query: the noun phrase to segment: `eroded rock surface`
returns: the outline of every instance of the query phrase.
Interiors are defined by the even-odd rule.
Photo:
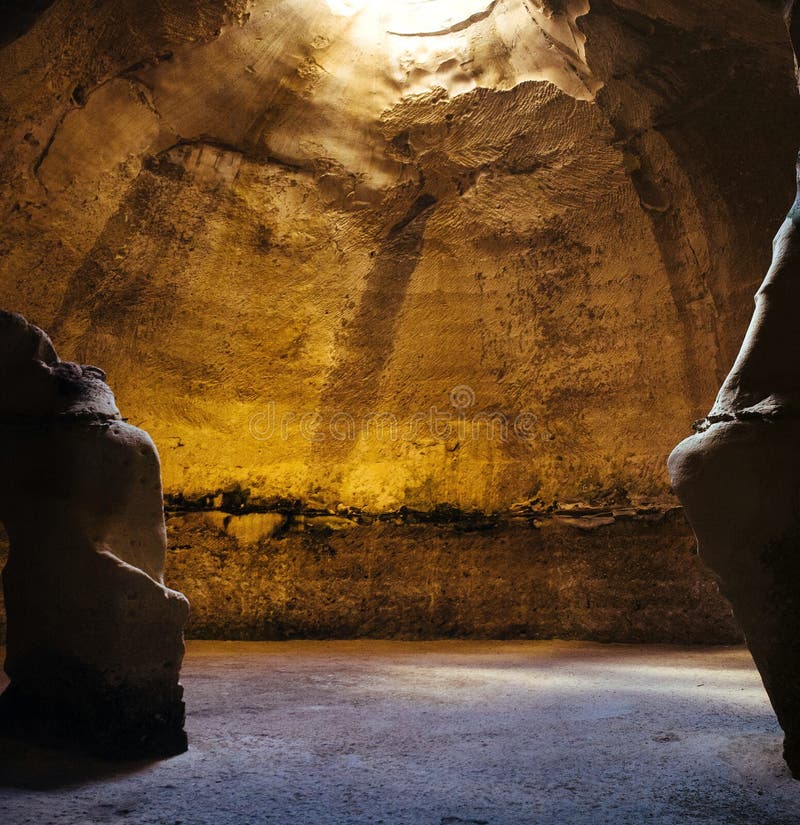
[[[9,184],[0,191],[0,301],[42,321],[70,360],[96,359],[115,374],[115,393],[162,446],[165,489],[191,498],[238,485],[263,498],[286,497],[334,509],[341,503],[378,512],[449,504],[494,511],[534,497],[562,501],[671,504],[663,462],[680,436],[680,422],[701,417],[735,353],[748,320],[750,298],[766,267],[764,248],[787,202],[774,158],[792,158],[799,109],[780,4],[749,0],[610,0],[522,3],[328,3],[324,0],[96,4],[55,0],[30,29],[0,52],[0,171]],[[501,416],[535,422],[523,438],[430,436],[392,438],[360,423],[375,412],[389,416],[403,432],[433,407],[454,417]],[[357,421],[353,434],[337,442],[327,429],[341,414]],[[251,422],[274,411],[276,426],[270,438],[252,438]],[[472,389],[473,406],[453,408],[450,393],[463,384]],[[320,416],[322,444],[299,425],[303,416]],[[357,15],[334,14],[330,7],[359,7]],[[42,263],[64,275],[56,280],[42,276]]]
[[[0,699],[0,725],[4,732],[56,736],[82,741],[104,754],[116,756],[165,755],[185,750],[184,711],[179,675],[183,652],[183,628],[188,615],[188,600],[162,583],[166,544],[159,459],[150,436],[123,421],[101,369],[60,362],[48,337],[18,315],[0,312],[0,517],[11,543],[3,578],[7,618],[6,670],[12,683]]]
[[[165,489],[186,501],[246,488],[260,509],[285,499],[336,513],[341,505],[382,514],[447,505],[493,513],[533,499],[562,504],[673,507],[663,463],[688,421],[703,415],[735,355],[751,311],[751,297],[767,265],[767,244],[789,197],[777,158],[792,159],[800,121],[791,54],[778,0],[566,0],[562,2],[366,3],[317,0],[165,0],[159,2],[55,0],[24,33],[0,51],[0,225],[0,305],[17,307],[52,330],[68,360],[97,359],[114,374],[117,395],[162,446]],[[489,437],[486,426],[435,436],[413,422],[433,409],[469,424],[497,415],[526,422],[521,437]],[[239,549],[228,534],[218,551],[226,587]],[[205,562],[188,551],[181,560],[198,581]],[[340,441],[330,425],[343,417],[356,423]],[[616,538],[601,545],[610,562],[622,555]],[[306,415],[322,424],[317,434],[300,425]],[[361,424],[378,413],[389,427]],[[452,17],[421,15],[448,6]],[[350,552],[362,550],[354,530]]]
[[[699,432],[682,442],[669,457],[671,478],[697,536],[700,555],[719,577],[722,590],[733,605],[785,735],[785,757],[795,777],[800,778],[800,531],[800,330],[796,319],[800,298],[800,195],[775,238],[773,263],[756,297],[756,309],[740,353],[708,417],[696,425]]]

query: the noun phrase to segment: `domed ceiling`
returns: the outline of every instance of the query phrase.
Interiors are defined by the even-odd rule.
[[[444,504],[490,511],[529,501],[670,505],[664,459],[694,419],[706,413],[746,326],[754,290],[767,266],[770,237],[790,201],[798,111],[787,33],[776,3],[670,0],[537,0],[365,2],[361,0],[256,0],[252,2],[71,3],[55,0],[0,55],[4,221],[0,227],[0,306],[21,312],[51,333],[62,356],[103,366],[129,419],[150,431],[162,452],[167,493],[187,499],[245,488],[253,500],[291,499],[379,511]]]

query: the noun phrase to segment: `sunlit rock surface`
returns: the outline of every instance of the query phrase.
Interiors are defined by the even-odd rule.
[[[21,36],[0,50],[0,171],[7,184],[0,192],[0,306],[18,309],[49,330],[68,358],[104,364],[122,404],[160,445],[168,499],[176,506],[233,513],[360,510],[378,515],[452,507],[489,513],[527,506],[534,522],[567,505],[593,509],[607,525],[609,508],[671,508],[664,460],[688,421],[703,415],[735,355],[789,186],[780,171],[794,154],[798,121],[792,57],[778,3],[681,0],[385,4],[310,0],[93,4],[55,0]],[[598,527],[598,554],[617,551]]]
[[[183,651],[183,628],[189,611],[186,598],[162,585],[166,543],[158,455],[148,434],[123,421],[100,369],[60,362],[46,334],[17,315],[0,312],[0,518],[10,539],[10,554],[2,575],[8,620],[5,669],[12,682],[0,699],[0,732],[66,737],[116,757],[174,754],[185,749],[182,692],[178,680]]]

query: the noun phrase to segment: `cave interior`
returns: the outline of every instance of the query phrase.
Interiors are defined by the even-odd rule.
[[[758,540],[781,560],[783,583],[766,585],[766,603],[781,603],[792,665],[770,670],[773,636],[750,623],[735,589],[704,555],[667,471],[667,456],[694,430],[760,415],[716,414],[732,386],[744,394],[740,351],[764,275],[795,260],[772,242],[795,196],[800,104],[794,47],[800,18],[784,0],[285,0],[3,0],[0,11],[0,307],[44,331],[30,362],[57,381],[89,382],[80,406],[34,405],[9,343],[0,355],[1,566],[7,565],[0,620],[11,687],[24,671],[20,626],[29,650],[61,649],[57,663],[29,672],[58,691],[81,690],[100,723],[101,690],[63,660],[64,650],[86,663],[101,649],[135,680],[160,655],[174,693],[185,638],[184,680],[189,750],[165,761],[115,762],[47,743],[0,738],[0,798],[13,821],[138,822],[410,823],[795,823],[800,794],[781,756],[781,734],[794,724],[775,697],[784,689],[800,711],[795,593],[798,524]],[[795,409],[775,388],[800,362],[792,317],[799,297],[788,290],[776,302],[789,320],[761,373],[789,430]],[[723,476],[711,523],[718,531],[758,500],[752,519],[778,524],[754,481],[736,501]],[[58,593],[105,592],[91,606],[91,641]],[[112,581],[139,582],[138,608],[121,612]],[[106,566],[77,563],[71,529]],[[799,439],[777,443],[772,466],[800,451]],[[800,480],[774,473],[796,510]],[[109,552],[132,577],[105,578]],[[55,430],[29,432],[45,408]],[[761,574],[748,566],[741,576],[756,588]],[[37,528],[20,540],[19,520]],[[147,501],[133,487],[146,477]]]

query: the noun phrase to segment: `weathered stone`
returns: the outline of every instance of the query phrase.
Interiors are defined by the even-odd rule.
[[[285,522],[279,536],[232,533],[238,517],[221,511],[172,512],[166,517],[169,540],[165,581],[191,598],[192,610],[186,630],[189,639],[381,638],[426,639],[451,638],[563,638],[618,642],[694,644],[735,644],[742,636],[712,576],[696,557],[692,533],[680,512],[632,516],[589,532],[566,525],[562,519],[503,516],[484,529],[466,529],[455,520],[415,523],[401,517],[362,524],[350,521],[348,530],[316,530],[317,517],[299,521],[274,512],[262,515],[263,523]],[[0,565],[5,561],[6,546],[0,537]],[[0,598],[0,633],[6,621]]]
[[[190,597],[193,611],[186,631],[190,638],[255,640],[363,638],[437,639],[446,638],[561,638],[619,642],[649,642],[683,644],[731,644],[741,642],[741,634],[713,579],[696,556],[692,534],[681,512],[618,519],[615,523],[585,532],[554,518],[542,517],[538,526],[506,515],[480,519],[432,518],[424,514],[351,520],[347,530],[315,517],[289,516],[280,536],[264,537],[256,543],[236,538],[209,518],[210,512],[168,513],[167,581]]]
[[[60,362],[47,336],[17,315],[0,313],[0,516],[11,543],[3,578],[7,623],[6,671],[12,682],[0,699],[0,724],[6,733],[33,733],[81,740],[102,753],[118,756],[159,755],[179,752],[186,747],[182,690],[178,680],[183,651],[183,628],[189,611],[186,598],[162,585],[166,544],[158,454],[149,435],[122,420],[103,373],[95,368]]]
[[[792,77],[792,58],[777,0],[605,0],[499,4],[456,35],[413,39],[363,27],[392,4],[369,3],[357,19],[330,14],[321,0],[276,5],[269,0],[172,0],[99,6],[85,0],[59,0],[0,55],[0,177],[9,184],[0,189],[0,302],[43,320],[72,360],[98,358],[114,373],[116,390],[163,446],[165,487],[185,499],[239,485],[258,497],[313,501],[315,509],[359,508],[388,515],[407,507],[431,510],[444,503],[491,513],[528,499],[671,508],[664,463],[682,424],[703,414],[740,342],[769,236],[784,205],[777,157],[791,157],[800,111]],[[217,504],[222,532],[209,553],[172,555],[214,569],[213,587],[195,578],[212,633],[231,626],[241,605],[247,633],[257,634],[268,608],[237,599],[254,589],[275,598],[281,628],[391,627],[386,609],[362,624],[324,612],[330,592],[346,607],[366,580],[355,564],[367,534],[411,531],[409,565],[418,588],[401,626],[477,630],[478,614],[443,623],[425,611],[426,536],[438,548],[442,526],[387,523],[336,533],[328,543],[354,562],[350,579],[315,579],[306,612],[297,621],[275,582],[259,571],[258,547],[284,551],[290,565],[307,551],[281,524]],[[617,542],[623,527],[600,515],[578,544],[586,564],[616,571],[594,594],[609,601],[608,621],[557,609],[565,588],[537,589],[524,614],[527,631],[609,638],[672,632],[668,615],[643,621],[636,604],[653,604],[651,545],[668,546],[674,536],[667,520],[629,544]],[[466,436],[406,435],[434,407],[466,425]],[[680,555],[661,573],[689,605],[699,592]],[[488,560],[482,572],[491,577],[491,540],[454,533],[446,545]],[[545,544],[555,527],[529,534],[536,553],[573,547],[574,529],[566,539]],[[701,639],[702,604],[679,616],[685,638]],[[449,566],[437,580],[466,605],[481,594],[456,585]],[[508,587],[481,608],[482,620],[513,603]],[[496,414],[512,425],[509,439],[476,424]],[[635,595],[624,575],[623,561],[642,572]],[[396,422],[402,436],[368,422],[378,413]],[[363,613],[386,605],[364,589]],[[322,428],[313,434],[299,422],[318,414]],[[43,261],[64,278],[42,277]],[[511,633],[511,619],[491,626]]]
[[[259,494],[388,511],[448,503],[489,512],[530,497],[598,503],[611,491],[670,505],[664,461],[681,434],[681,422],[704,415],[746,327],[753,287],[763,273],[765,245],[786,205],[775,157],[791,158],[800,122],[791,51],[777,4],[751,0],[603,0],[497,4],[493,14],[452,37],[407,38],[363,28],[392,3],[367,3],[354,19],[330,14],[324,0],[298,0],[278,9],[271,0],[95,4],[84,0],[56,0],[26,34],[3,49],[0,186],[0,305],[17,307],[55,334],[68,360],[98,360],[115,377],[114,389],[161,446],[166,490],[189,496],[238,484]],[[443,438],[403,435],[433,407],[453,416],[505,415],[512,437]],[[377,412],[397,419],[399,439],[363,422]],[[329,431],[341,413],[354,419],[353,433],[336,442]],[[452,406],[452,389],[465,384],[473,390],[470,409]],[[322,442],[309,440],[300,419],[320,414]],[[413,14],[448,3],[410,3]],[[518,437],[512,426],[520,418],[531,425]],[[62,277],[42,277],[41,260]],[[258,429],[274,413],[274,433]]]
[[[795,777],[800,778],[800,500],[800,330],[796,319],[800,301],[800,165],[798,169],[798,198],[774,240],[772,265],[756,296],[756,309],[738,358],[708,417],[696,425],[699,432],[682,442],[670,456],[669,467],[673,483],[697,536],[700,555],[719,577],[723,593],[731,601],[786,737],[784,755]]]

